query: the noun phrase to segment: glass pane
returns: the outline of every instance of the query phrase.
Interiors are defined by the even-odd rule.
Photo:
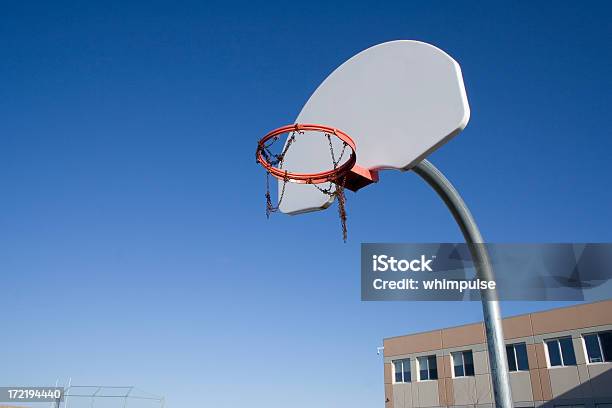
[[[419,369],[419,380],[425,380],[429,379],[428,372],[428,362],[427,357],[418,357]]]
[[[585,335],[584,338],[588,358],[590,363],[603,362],[597,334]]]
[[[472,351],[465,351],[464,353],[463,351],[463,356],[465,368],[465,375],[468,376],[474,376],[474,369]]]
[[[461,377],[465,375],[464,373],[463,366],[463,358],[462,353],[452,353],[453,360],[454,372],[455,377]]]
[[[515,358],[514,346],[512,345],[507,345],[506,347],[506,351],[508,363],[509,371],[517,371],[517,368]]]
[[[410,360],[411,359],[406,359],[404,360],[403,361],[403,378],[404,382],[411,382]]]
[[[608,362],[612,362],[612,332],[603,332],[598,334],[600,335],[599,336],[603,353],[604,361]]]
[[[437,362],[435,354],[434,356],[430,356],[428,357],[429,375],[429,379],[438,379],[437,366]]]
[[[558,366],[562,365],[561,361],[561,357],[558,346],[558,341],[556,340],[551,340],[546,342],[548,353],[550,364],[552,366]]]
[[[558,340],[559,341],[563,358],[563,365],[567,366],[570,365],[576,365],[576,360],[574,351],[573,347],[573,343],[571,338],[563,338]]]
[[[529,370],[528,358],[526,346],[524,343],[514,345],[518,367],[518,370],[525,371]]]
[[[402,364],[401,360],[397,361],[394,361],[395,381],[397,383],[403,382],[402,379]]]

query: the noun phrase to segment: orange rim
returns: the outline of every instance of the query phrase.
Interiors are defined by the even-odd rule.
[[[276,178],[302,184],[318,184],[326,182],[334,182],[349,172],[354,166],[356,162],[356,147],[355,143],[349,135],[338,129],[327,126],[315,124],[294,124],[280,127],[266,134],[258,143],[256,155],[257,161],[271,174]],[[262,153],[265,147],[265,143],[276,136],[286,133],[301,131],[314,131],[333,135],[344,142],[351,150],[351,155],[345,163],[335,169],[330,170],[317,173],[292,173],[274,166],[268,162]]]

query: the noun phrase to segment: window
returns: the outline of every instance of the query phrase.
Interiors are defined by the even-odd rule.
[[[526,347],[525,343],[516,343],[518,344],[506,345],[506,350],[509,370],[510,372],[517,371],[525,371],[529,370],[528,360]]]
[[[584,335],[584,341],[589,363],[612,362],[612,331],[603,332]]]
[[[418,381],[428,380],[434,380],[438,379],[437,366],[437,361],[435,355],[419,357],[417,360],[419,368],[419,376]]]
[[[410,359],[404,359],[400,360],[393,360],[394,370],[394,375],[395,383],[407,383],[411,382]]]
[[[474,368],[472,350],[467,350],[469,351],[455,352],[451,353],[453,362],[454,377],[474,376]]]
[[[559,366],[565,366],[576,365],[576,359],[573,347],[572,339],[569,336],[564,338],[546,340],[546,342],[550,367]]]

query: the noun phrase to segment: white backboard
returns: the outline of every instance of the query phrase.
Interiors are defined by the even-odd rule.
[[[366,49],[345,62],[327,77],[308,100],[294,123],[309,123],[326,125],[343,130],[355,141],[357,148],[357,165],[373,170],[390,169],[408,170],[440,146],[464,129],[468,122],[470,113],[460,68],[457,62],[443,51],[429,44],[417,41],[401,40],[388,42]],[[330,160],[329,143],[324,137],[298,137],[285,156],[285,168],[300,172],[329,170]],[[324,209],[331,204],[330,198],[311,185],[288,183],[279,209],[284,213],[296,214]]]

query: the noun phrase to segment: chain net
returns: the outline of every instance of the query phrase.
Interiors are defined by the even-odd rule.
[[[347,239],[347,221],[345,189],[346,175],[341,175],[340,177],[330,180],[325,188],[315,183],[310,183],[322,193],[328,196],[332,199],[336,199],[338,203],[338,212],[341,224],[343,239],[345,243]],[[304,135],[304,131],[291,131],[289,135],[282,151],[277,154],[272,151],[273,145],[281,138],[280,135],[275,136],[262,147],[261,152],[266,161],[273,166],[283,170],[284,160],[287,152],[294,143],[296,138],[296,134]],[[279,211],[280,206],[284,197],[286,185],[290,180],[288,176],[288,170],[285,170],[285,174],[279,194],[277,204],[273,204],[270,192],[270,178],[274,177],[266,170],[266,215],[269,219],[270,214]],[[334,170],[336,170],[343,158],[347,149],[348,144],[342,140],[342,148],[337,159],[334,149],[330,133],[325,132],[324,134],[328,141],[332,165]]]

